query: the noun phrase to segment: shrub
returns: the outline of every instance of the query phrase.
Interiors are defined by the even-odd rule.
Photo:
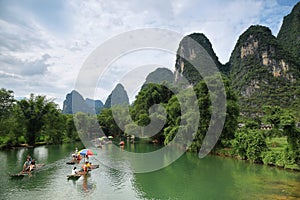
[[[262,153],[263,153],[268,149],[265,138],[262,132],[258,130],[250,130],[246,129],[244,130],[236,133],[235,138],[232,143],[234,151],[243,159],[246,159],[252,162],[257,163],[262,163]]]

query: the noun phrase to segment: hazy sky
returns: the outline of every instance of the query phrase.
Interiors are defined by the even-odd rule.
[[[222,63],[226,63],[240,34],[244,32],[249,26],[258,24],[268,26],[276,37],[284,16],[288,14],[298,1],[292,0],[201,0],[139,0],[113,1],[89,0],[85,1],[77,0],[72,1],[62,0],[0,0],[0,87],[15,91],[15,97],[26,97],[31,93],[45,95],[49,97],[55,97],[55,101],[61,106],[66,94],[72,90],[81,67],[92,51],[104,42],[113,37],[126,31],[144,28],[159,28],[172,30],[184,35],[196,32],[204,33],[209,39],[216,53]],[[152,52],[144,55],[136,55],[116,61],[116,67],[111,68],[106,77],[102,77],[104,84],[100,84],[91,98],[96,98],[105,101],[108,95],[118,82],[117,77],[122,71],[122,67],[154,63],[174,70],[175,56]],[[151,58],[154,54],[156,58]]]

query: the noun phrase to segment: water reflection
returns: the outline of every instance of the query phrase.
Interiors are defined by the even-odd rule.
[[[44,161],[46,161],[48,158],[48,150],[45,146],[41,146],[41,147],[34,148],[33,154],[35,159],[41,162]]]
[[[224,165],[221,160],[214,160],[210,161],[209,158],[201,161],[196,155],[188,154],[184,154],[182,157],[167,167],[157,171],[143,174],[136,174],[136,180],[135,187],[138,188],[144,199],[239,199],[234,197],[230,192],[233,184],[233,179],[230,170],[226,170],[231,166]]]
[[[217,157],[207,157],[200,160],[196,154],[185,154],[179,159],[167,167],[157,171],[148,173],[134,174],[130,163],[122,157],[124,155],[121,149],[116,149],[121,152],[114,157],[109,152],[110,146],[106,145],[99,151],[101,162],[92,157],[94,164],[100,164],[99,168],[92,171],[90,176],[81,177],[76,181],[68,180],[66,176],[70,174],[72,166],[65,164],[69,160],[70,153],[74,151],[75,144],[68,145],[44,146],[33,149],[24,149],[0,151],[0,174],[0,199],[20,199],[24,200],[45,199],[70,199],[74,200],[91,199],[295,199],[300,198],[300,173],[294,173],[265,166],[253,165],[240,161]],[[17,180],[11,179],[6,171],[13,170],[19,171],[27,154],[31,154],[35,158],[44,162],[46,166],[31,177],[27,177]],[[132,149],[143,151],[153,147],[150,145],[136,143]],[[125,169],[121,171],[113,168],[116,163],[120,169]],[[162,162],[168,162],[169,157],[167,155]],[[147,145],[143,150],[143,145]],[[22,161],[21,164],[15,164]],[[79,168],[81,165],[75,165]]]
[[[19,165],[24,162],[24,156],[25,158],[24,152],[25,154],[25,148],[22,148],[18,150],[17,153],[17,164],[19,164]]]

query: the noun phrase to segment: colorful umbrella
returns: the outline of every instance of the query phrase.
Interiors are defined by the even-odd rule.
[[[83,149],[79,151],[78,154],[85,156],[87,155],[90,156],[96,155],[98,154],[90,149]]]

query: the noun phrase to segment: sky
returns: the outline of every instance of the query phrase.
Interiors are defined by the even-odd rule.
[[[78,0],[71,1],[63,0],[0,0],[0,87],[14,91],[15,99],[27,97],[32,93],[39,95],[45,95],[55,101],[61,108],[67,93],[71,92],[75,87],[78,75],[89,55],[105,42],[121,34],[138,29],[155,28],[171,30],[180,34],[185,35],[197,32],[205,34],[212,44],[214,50],[222,64],[227,62],[239,36],[251,25],[259,24],[269,27],[276,37],[282,23],[283,17],[290,13],[293,7],[298,1],[292,0],[211,0],[128,0],[124,1],[110,0],[88,0],[84,1]],[[93,88],[94,94],[83,94],[84,98],[100,99],[104,102],[113,89],[124,76],[134,79],[138,75],[133,66],[143,67],[152,66],[148,69],[154,70],[153,66],[158,67],[166,67],[173,71],[176,57],[173,53],[156,50],[142,50],[124,55],[113,61],[103,74],[99,75],[99,83]],[[139,89],[140,84],[134,83],[135,87],[129,95],[131,100]],[[179,44],[180,40],[174,42]]]

